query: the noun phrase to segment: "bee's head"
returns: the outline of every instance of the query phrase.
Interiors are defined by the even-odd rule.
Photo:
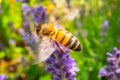
[[[43,25],[39,25],[36,30],[37,34],[40,35],[50,35],[50,34],[54,29],[54,25],[52,24],[41,24]]]

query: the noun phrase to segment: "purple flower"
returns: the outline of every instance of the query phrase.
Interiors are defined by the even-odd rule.
[[[113,50],[113,54],[107,53],[108,58],[107,59],[107,63],[108,61],[109,65],[104,67],[105,68],[100,69],[99,74],[101,77],[106,77],[110,80],[120,80],[120,50],[119,50],[115,47]]]
[[[107,29],[108,29],[109,25],[109,21],[107,20],[105,20],[102,26]]]
[[[116,74],[120,75],[120,69],[117,69],[116,72]]]
[[[102,38],[101,41],[102,44],[105,40],[105,36],[106,37],[109,26],[109,21],[107,20],[105,20],[102,25],[101,28],[101,33],[100,34]]]
[[[15,46],[16,44],[16,42],[12,39],[10,39],[9,42],[10,45]]]
[[[33,49],[37,48],[36,47],[36,38],[35,40],[36,36],[34,32],[34,35],[32,32],[31,34],[30,23],[33,22],[33,17],[32,19],[33,13],[32,12],[32,8],[27,5],[29,4],[23,3],[22,6],[22,15],[24,30],[22,29],[19,30],[19,34],[20,33],[22,37],[25,42],[25,44]]]
[[[63,79],[68,80],[76,80],[76,72],[80,71],[79,70],[76,66],[76,63],[74,59],[72,59],[69,53],[69,50],[66,48],[62,46],[61,46],[65,53],[62,53],[60,50],[56,49],[56,50],[46,61],[46,66],[47,64],[46,69],[46,70],[50,72],[52,75],[53,80],[65,80]]]
[[[79,21],[77,21],[76,24],[79,29],[82,27],[82,23]]]
[[[102,37],[106,36],[106,33],[108,29],[109,25],[109,21],[107,20],[105,20],[102,25],[101,28],[101,36],[104,36]]]
[[[32,16],[31,9],[25,2],[23,5],[22,3],[22,13],[23,25],[24,27],[26,32],[30,32],[31,31],[30,28],[30,23],[32,19],[31,16]]]
[[[31,0],[15,0],[18,2],[22,2],[27,3]]]
[[[25,3],[23,3],[22,6],[23,15],[29,15],[31,12],[31,8]]]
[[[107,76],[107,71],[103,68],[99,71],[99,75],[102,76]]]
[[[26,46],[28,46],[32,49],[34,49],[38,46],[36,46],[38,41],[38,38],[36,33],[34,32],[30,33],[30,32],[27,33],[23,30],[25,29],[20,28],[19,30],[19,34],[22,36],[24,43],[25,41]]]
[[[46,20],[47,16],[45,10],[42,6],[37,7],[39,8],[33,8],[32,10],[34,19],[36,24],[44,23]]]
[[[26,34],[22,36],[24,41],[25,41],[26,45],[31,47],[31,48],[35,50],[36,46],[37,48],[37,43],[36,38],[37,40],[36,36],[38,36],[30,33],[28,34]]]
[[[35,49],[37,44],[38,37],[37,37],[36,33],[31,33],[30,27],[31,25],[29,24],[33,22],[34,20],[35,22],[35,23],[39,24],[43,22],[45,22],[45,20],[47,16],[45,12],[45,9],[41,6],[37,8],[33,8],[29,7],[25,2],[23,5],[22,3],[22,16],[24,28],[24,30],[22,29],[19,30],[19,32],[23,38],[24,42],[25,40],[26,45],[32,48],[33,49]]]
[[[7,80],[7,76],[5,75],[0,75],[0,80]]]

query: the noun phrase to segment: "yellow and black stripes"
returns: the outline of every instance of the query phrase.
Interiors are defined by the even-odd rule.
[[[70,33],[61,29],[57,31],[54,38],[56,41],[64,46],[65,46],[70,49],[77,51],[80,51],[81,49],[79,41]]]
[[[40,37],[44,36],[48,36],[53,39],[57,42],[66,47],[72,50],[76,51],[80,51],[81,49],[80,43],[79,42],[72,34],[61,28],[57,28],[57,30],[53,24],[45,24],[41,25],[41,23],[38,27],[37,25],[36,32]]]

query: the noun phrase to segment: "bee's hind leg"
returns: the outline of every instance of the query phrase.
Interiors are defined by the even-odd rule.
[[[63,49],[59,46],[59,45],[55,40],[55,43],[60,52],[65,53]]]

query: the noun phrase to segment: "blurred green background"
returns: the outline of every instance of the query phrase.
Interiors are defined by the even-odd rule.
[[[36,7],[41,5],[42,6],[46,8],[47,10],[48,15],[54,18],[56,17],[56,16],[63,19],[65,14],[70,12],[71,10],[75,8],[79,9],[79,15],[74,20],[68,21],[67,20],[62,23],[61,23],[65,28],[67,30],[75,35],[80,41],[82,46],[82,50],[81,52],[77,52],[71,51],[71,56],[75,59],[80,70],[77,74],[77,80],[104,80],[99,77],[98,73],[100,68],[105,67],[103,66],[107,65],[106,58],[106,52],[111,52],[114,47],[116,47],[120,50],[120,0],[60,0],[62,1],[56,0],[23,0],[26,1],[30,1],[26,3],[27,4],[31,7]],[[50,80],[51,76],[49,72],[45,71],[44,67],[46,66],[42,65],[31,65],[31,56],[29,55],[30,51],[27,49],[21,36],[19,32],[22,29],[24,29],[22,15],[22,7],[21,9],[22,4],[25,4],[24,2],[18,2],[15,0],[0,0],[0,74],[5,74],[8,76],[8,80]],[[58,13],[52,14],[55,9]],[[33,30],[33,25],[31,21],[31,26]]]

